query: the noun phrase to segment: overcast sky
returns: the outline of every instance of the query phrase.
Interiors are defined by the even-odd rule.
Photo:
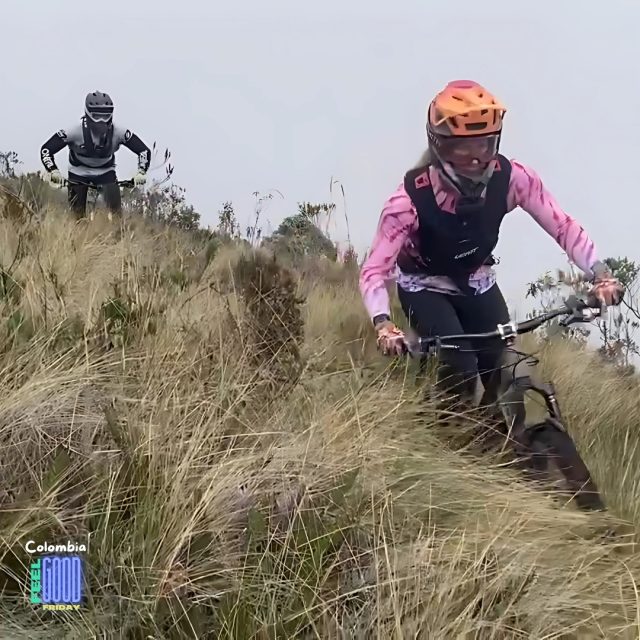
[[[280,190],[285,199],[275,198],[265,213],[274,226],[301,201],[328,201],[331,176],[344,185],[352,240],[361,252],[370,244],[383,203],[425,146],[424,119],[427,101],[450,79],[476,79],[496,93],[508,107],[502,152],[536,169],[562,205],[584,225],[604,256],[621,253],[640,259],[637,191],[640,141],[640,2],[620,0],[596,3],[557,0],[513,1],[346,0],[245,2],[141,0],[97,2],[31,0],[3,5],[2,150],[17,150],[27,170],[39,168],[39,147],[47,137],[81,118],[85,93],[97,89],[110,93],[116,104],[116,120],[138,133],[150,146],[153,141],[172,150],[176,183],[186,188],[188,197],[201,213],[204,224],[215,224],[222,201],[232,200],[243,223],[250,218],[254,191]],[[498,248],[500,282],[512,305],[522,298],[525,283],[545,270],[564,265],[559,247],[520,209],[508,215]],[[135,169],[135,156],[123,148],[118,155],[120,177],[128,177]],[[342,200],[335,194],[339,215],[343,215]],[[66,168],[65,152],[56,158]],[[344,223],[336,233],[344,240]]]

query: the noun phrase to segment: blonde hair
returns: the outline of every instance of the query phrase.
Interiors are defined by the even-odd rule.
[[[420,167],[428,166],[432,165],[432,156],[430,150],[427,148],[421,155],[417,163],[414,165],[413,169],[422,168]]]

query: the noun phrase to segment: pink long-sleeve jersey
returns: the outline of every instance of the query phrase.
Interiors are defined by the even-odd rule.
[[[413,257],[418,254],[418,223],[417,212],[402,184],[387,200],[383,208],[373,243],[361,270],[359,282],[364,304],[371,318],[377,315],[390,313],[387,283],[394,280],[404,289],[411,291],[426,289],[459,295],[459,289],[448,277],[403,273],[395,264],[401,251]],[[591,275],[591,268],[598,259],[594,244],[580,224],[560,207],[553,196],[545,187],[540,177],[529,167],[511,159],[512,168],[507,199],[508,212],[520,207],[530,215],[556,242],[574,263],[585,273]],[[458,195],[439,175],[433,167],[429,167],[429,178],[438,205],[442,210],[455,215],[455,207]],[[486,291],[495,283],[495,271],[489,266],[483,265],[469,277],[469,285],[479,293]]]

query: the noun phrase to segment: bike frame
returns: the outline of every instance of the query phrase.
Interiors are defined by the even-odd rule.
[[[460,345],[450,344],[456,340],[475,341],[475,342],[501,339],[504,344],[498,367],[484,391],[480,405],[485,406],[498,405],[510,431],[515,428],[517,432],[526,428],[525,395],[526,391],[533,391],[543,398],[549,415],[562,427],[561,412],[553,383],[540,381],[535,372],[535,366],[529,362],[530,355],[515,352],[513,348],[518,335],[530,332],[556,317],[563,315],[570,316],[559,323],[564,327],[576,322],[589,322],[600,312],[575,296],[569,296],[562,307],[555,309],[531,319],[517,324],[512,322],[497,326],[496,330],[478,334],[462,334],[418,339],[418,353],[422,356],[438,356],[442,349],[460,349]],[[416,353],[409,342],[407,346],[410,353]]]
[[[527,357],[516,352],[511,348],[516,344],[513,338],[507,344],[500,361],[499,374],[493,378],[484,393],[480,405],[498,404],[502,412],[509,428],[525,428],[525,395],[527,391],[533,391],[543,398],[549,415],[562,424],[562,415],[553,384],[549,382],[543,382],[536,376],[536,368],[529,362]]]

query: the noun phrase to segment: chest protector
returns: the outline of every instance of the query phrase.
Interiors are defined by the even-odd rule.
[[[82,119],[83,144],[78,151],[83,155],[92,158],[105,158],[105,166],[111,163],[113,155],[113,136],[114,130],[113,126],[109,126],[106,134],[100,144],[96,145],[93,140],[85,115]],[[78,165],[82,164],[77,157],[75,153],[70,152],[72,164]]]
[[[498,164],[488,184],[484,204],[467,205],[462,198],[455,214],[441,210],[436,201],[432,186],[419,177],[427,171],[427,166],[408,171],[404,179],[404,186],[417,211],[420,264],[410,260],[398,260],[398,266],[407,273],[423,273],[450,277],[464,294],[472,294],[475,290],[468,285],[469,276],[481,266],[496,264],[492,254],[498,242],[500,225],[507,212],[507,198],[510,180],[511,162],[500,154],[497,159]]]

